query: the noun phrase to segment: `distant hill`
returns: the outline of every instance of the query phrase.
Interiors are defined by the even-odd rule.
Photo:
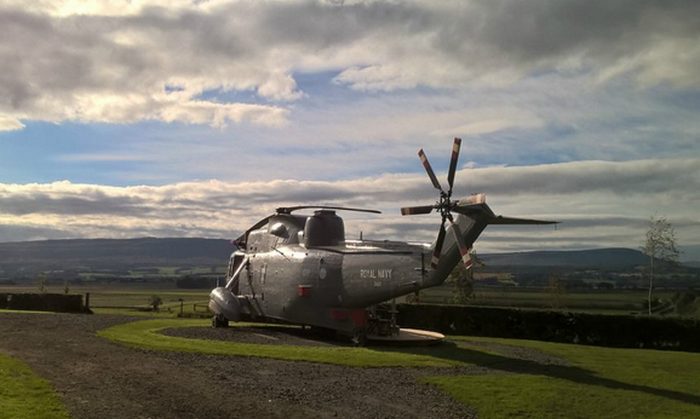
[[[607,248],[603,249],[597,249],[570,251],[540,251],[478,255],[488,267],[500,266],[517,267],[556,267],[582,269],[587,268],[614,270],[626,270],[648,263],[648,259],[641,251],[624,248]]]
[[[9,266],[27,266],[60,269],[74,269],[80,266],[88,266],[92,268],[121,268],[135,266],[215,266],[226,265],[234,247],[229,240],[192,238],[138,238],[136,239],[84,239],[17,242],[0,243],[0,265]]]
[[[136,239],[88,239],[56,240],[0,243],[0,266],[28,266],[45,269],[75,269],[82,266],[94,268],[126,268],[136,266],[225,266],[234,247],[228,240],[195,238],[140,238]],[[478,255],[488,267],[557,267],[578,269],[587,268],[618,270],[627,270],[647,263],[648,259],[639,250],[621,248],[568,251],[542,251],[487,254]]]

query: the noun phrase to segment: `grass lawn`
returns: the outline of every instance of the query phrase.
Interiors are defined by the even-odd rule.
[[[0,417],[7,419],[16,419],[25,418],[29,419],[38,418],[54,419],[69,418],[68,413],[48,382],[34,374],[28,366],[20,361],[0,353]]]
[[[158,334],[159,330],[171,327],[208,326],[207,320],[152,319],[120,325],[100,331],[99,335],[124,344],[156,350],[199,352],[212,354],[267,357],[287,360],[329,363],[358,367],[401,366],[422,367],[479,366],[489,368],[489,374],[461,374],[451,370],[449,374],[424,378],[427,382],[436,385],[464,404],[475,408],[481,418],[504,418],[509,417],[542,418],[641,417],[700,418],[700,354],[668,351],[606,348],[521,340],[453,336],[445,344],[434,347],[391,348],[308,347],[302,346],[246,344],[230,342],[180,338]],[[517,358],[511,347],[538,351],[564,359],[569,365],[548,364]]]
[[[210,320],[188,319],[152,319],[117,325],[100,331],[98,335],[123,344],[155,350],[193,352],[222,355],[253,356],[294,361],[304,361],[363,367],[412,366],[432,366],[437,367],[455,365],[454,361],[417,354],[384,351],[365,348],[341,347],[325,347],[253,344],[222,341],[184,338],[169,336],[158,333],[162,329],[175,327],[210,326]],[[243,322],[236,325],[248,325]]]
[[[700,418],[700,354],[668,351],[608,348],[507,339],[454,337],[455,341],[467,345],[451,355],[451,359],[459,359],[491,368],[500,373],[494,374],[429,377],[427,381],[437,385],[461,402],[476,408],[481,417],[494,418],[508,417],[549,418],[559,417],[578,418],[602,417],[611,418],[649,417],[660,418]],[[486,351],[476,346],[469,346],[470,342],[483,342],[534,349],[560,357],[568,361],[570,366],[544,365],[531,361],[519,360],[491,350]]]

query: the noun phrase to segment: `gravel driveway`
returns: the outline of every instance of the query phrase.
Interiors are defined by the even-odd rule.
[[[434,387],[417,381],[421,376],[456,373],[450,369],[412,368],[354,368],[303,362],[293,362],[243,357],[157,352],[125,347],[96,336],[95,331],[120,323],[137,319],[119,316],[96,315],[0,313],[0,350],[25,361],[40,375],[51,381],[74,418],[305,418],[456,418],[473,417],[473,412]],[[270,339],[251,329],[252,339]],[[470,373],[470,368],[460,367],[458,373]],[[484,372],[484,368],[474,367],[472,373]],[[194,330],[181,333],[203,333]]]

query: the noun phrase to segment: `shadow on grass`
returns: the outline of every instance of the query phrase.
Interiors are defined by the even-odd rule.
[[[419,348],[395,348],[386,347],[381,350],[430,356],[447,360],[484,367],[495,370],[511,373],[538,375],[567,380],[575,383],[593,385],[612,389],[636,391],[696,405],[700,405],[700,396],[677,391],[657,388],[641,385],[627,383],[599,376],[594,372],[580,367],[538,363],[534,361],[508,357],[503,355],[488,353],[462,347],[452,342],[444,342],[438,346]]]

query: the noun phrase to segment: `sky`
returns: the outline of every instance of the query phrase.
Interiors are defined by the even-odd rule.
[[[558,226],[489,226],[475,246],[479,252],[641,247],[650,217],[666,217],[675,228],[683,260],[700,260],[700,3],[696,1],[495,0],[467,1],[137,1],[110,0],[101,2],[0,0],[0,242],[70,238],[193,237],[232,238],[279,206],[306,204],[362,206],[381,210],[383,215],[345,213],[347,237],[433,241],[439,225],[439,215],[400,217],[400,206],[432,204],[438,197],[415,154],[423,147],[443,184],[454,136],[463,139],[454,195],[459,197],[482,192],[496,214],[562,221]]]

